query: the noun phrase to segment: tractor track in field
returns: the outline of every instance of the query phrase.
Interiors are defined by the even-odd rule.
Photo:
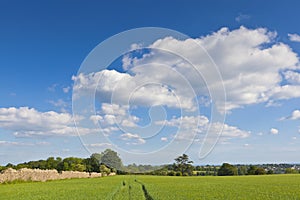
[[[141,182],[135,179],[133,180],[135,181],[127,181],[123,180],[119,186],[105,199],[110,200],[119,200],[121,195],[122,199],[136,200],[137,198],[135,192],[141,193],[140,194],[140,198],[138,198],[138,200],[144,199],[147,200],[154,200],[152,196],[149,193],[145,185]],[[139,187],[138,191],[137,191],[136,187]]]
[[[141,182],[135,179],[135,182],[139,183],[142,187],[143,192],[144,194],[145,200],[155,200],[153,198],[149,193],[145,185]]]

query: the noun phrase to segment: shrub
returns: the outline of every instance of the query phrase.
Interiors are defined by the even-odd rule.
[[[176,174],[174,175],[178,176],[182,176],[182,173],[180,172],[176,172]]]
[[[169,171],[168,174],[168,176],[174,176],[175,174],[175,172],[173,171]]]

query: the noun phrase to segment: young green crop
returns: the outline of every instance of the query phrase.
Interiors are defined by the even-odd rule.
[[[173,199],[171,200],[184,199],[192,200],[195,199],[285,199],[300,199],[300,175],[266,175],[264,176],[243,176],[221,177],[178,177],[156,176],[118,176],[98,178],[61,180],[45,182],[36,182],[5,184],[0,184],[0,199],[11,200],[56,199],[56,200],[69,199],[75,200],[84,199],[119,200],[141,200],[145,199],[164,200]]]
[[[221,177],[158,177],[144,176],[139,178],[146,186],[148,191],[154,199],[158,200],[173,199],[300,199],[300,175],[270,175],[268,176],[243,176]]]
[[[22,200],[49,199],[61,200],[70,199],[74,200],[91,199],[104,199],[111,194],[120,183],[122,178],[123,177],[114,177],[92,178],[62,180],[51,181],[45,182],[30,182],[26,183],[6,184],[0,184],[0,199],[11,200]]]

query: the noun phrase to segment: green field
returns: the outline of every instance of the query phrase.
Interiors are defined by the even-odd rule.
[[[0,184],[0,199],[12,199],[16,200],[21,199],[27,200],[34,199],[53,199],[57,200],[64,199],[80,200],[85,199],[129,199],[133,200],[154,199],[158,199],[162,200],[169,199],[173,200],[180,199],[252,199],[286,199],[290,200],[295,199],[300,199],[300,175],[269,175],[265,176],[246,176],[224,177],[175,177],[153,176],[119,176],[88,179],[79,179],[63,180],[44,182],[36,182],[5,184]]]

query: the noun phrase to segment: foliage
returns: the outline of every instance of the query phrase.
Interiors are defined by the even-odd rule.
[[[265,175],[266,173],[265,169],[264,169],[260,167],[258,167],[255,172],[255,175]]]
[[[0,165],[0,172],[8,168],[21,169],[21,168],[38,169],[43,169],[41,170],[50,169],[55,169],[59,172],[64,171],[96,172],[100,172],[100,164],[104,164],[109,167],[111,171],[115,172],[116,170],[111,167],[118,167],[122,166],[122,162],[120,158],[117,153],[109,149],[108,149],[101,153],[102,154],[96,153],[92,154],[89,158],[85,158],[69,157],[63,159],[59,157],[55,158],[54,157],[50,157],[45,160],[31,161],[22,163],[15,165],[9,163],[4,167]]]
[[[285,171],[286,174],[297,174],[300,172],[295,169],[291,168],[287,168]]]
[[[256,166],[250,165],[250,167],[247,172],[249,176],[250,175],[255,175],[257,168]]]
[[[250,164],[250,168],[248,170],[248,175],[263,175],[267,173],[265,169],[264,168],[251,165]]]
[[[218,171],[218,176],[230,176],[237,175],[237,173],[238,171],[236,167],[232,165],[227,163],[223,163],[223,164]]]
[[[192,175],[193,173],[193,166],[191,165],[193,162],[194,161],[190,161],[188,155],[184,154],[180,156],[176,158],[175,157],[175,162],[176,162],[173,166],[175,167],[175,171],[177,171],[181,172],[182,175]]]
[[[100,172],[105,175],[107,175],[111,173],[111,169],[106,166],[107,165],[101,164],[100,167]]]
[[[107,149],[101,154],[100,163],[105,165],[109,167],[109,168],[120,169],[123,167],[122,161],[121,160],[117,153],[117,152],[114,151],[110,149]]]

